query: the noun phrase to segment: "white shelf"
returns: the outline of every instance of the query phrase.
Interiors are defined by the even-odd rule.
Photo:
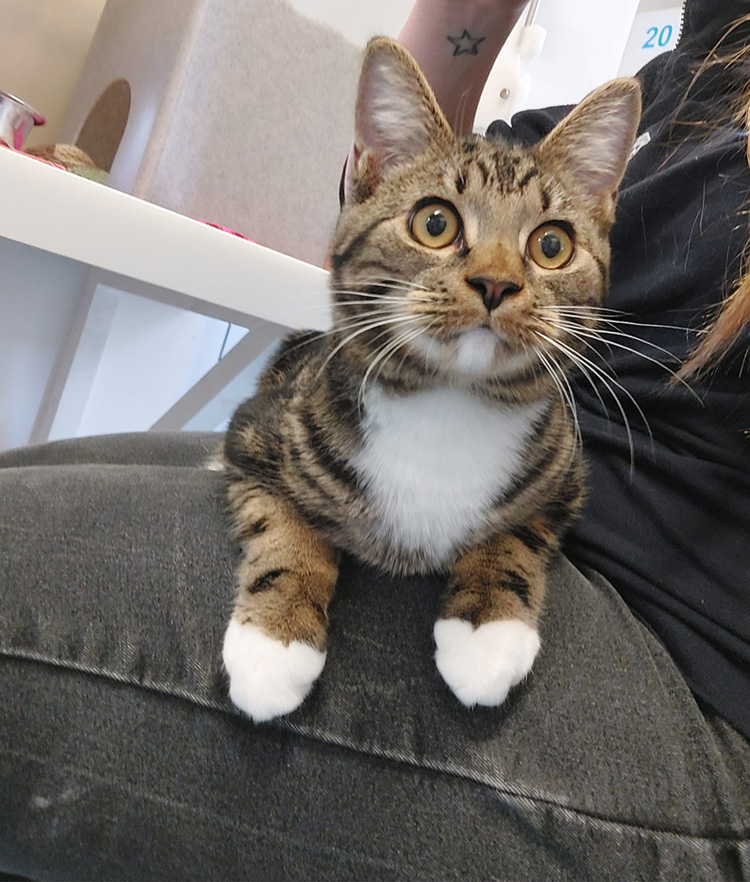
[[[0,276],[8,281],[2,293],[2,310],[16,322],[1,335],[8,363],[11,351],[20,370],[6,367],[0,380],[0,404],[6,431],[0,425],[0,447],[95,432],[215,426],[214,411],[232,395],[240,399],[251,392],[256,362],[270,342],[294,328],[326,329],[331,326],[327,271],[6,148],[0,148]],[[197,319],[190,312],[252,328],[229,358],[216,364],[207,349],[190,368]],[[36,385],[21,392],[22,376],[37,375]],[[195,383],[198,362],[209,372]],[[186,371],[192,375],[192,388],[185,387]],[[122,294],[135,294],[148,299],[126,298]]]
[[[241,316],[269,321],[291,328],[326,328],[330,326],[326,271],[95,182],[83,178],[8,149],[0,148],[0,236],[77,261],[134,282],[126,288],[148,296],[148,287],[174,292],[178,297],[169,301],[197,312],[241,322]]]

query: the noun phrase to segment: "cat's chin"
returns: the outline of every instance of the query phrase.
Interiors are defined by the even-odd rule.
[[[451,373],[462,375],[474,379],[515,373],[528,365],[528,358],[523,352],[510,352],[506,343],[489,327],[478,327],[464,331],[447,341],[443,341],[433,338],[417,337],[412,343],[430,363],[436,364]]]
[[[486,375],[491,372],[495,364],[500,342],[497,336],[490,328],[480,327],[463,333],[456,339],[455,369],[459,372],[474,375]]]

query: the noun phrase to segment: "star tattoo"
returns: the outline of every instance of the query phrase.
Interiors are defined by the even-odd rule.
[[[449,36],[445,38],[455,46],[453,56],[457,56],[463,54],[467,54],[478,55],[478,45],[486,38],[482,37],[476,38],[472,37],[468,31],[464,30],[460,37],[453,37]]]

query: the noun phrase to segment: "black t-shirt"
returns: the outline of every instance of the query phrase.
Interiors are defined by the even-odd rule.
[[[621,188],[612,242],[611,288],[605,306],[623,312],[608,329],[611,345],[589,355],[615,378],[609,382],[621,406],[602,382],[576,377],[576,398],[589,468],[587,504],[566,542],[566,553],[577,564],[594,568],[612,582],[634,613],[660,638],[697,696],[750,738],[750,341],[746,333],[718,368],[688,389],[669,383],[670,375],[656,361],[676,367],[694,348],[699,330],[739,278],[750,231],[750,175],[746,155],[746,136],[737,125],[725,122],[712,129],[689,124],[699,120],[721,120],[737,91],[733,72],[708,70],[695,79],[701,56],[711,49],[738,11],[750,12],[750,2],[735,0],[687,0],[685,33],[676,52],[656,59],[639,74],[644,90],[644,114],[640,131],[648,141],[631,159]],[[488,133],[533,144],[569,111],[569,107],[516,114],[510,127],[494,123]]]

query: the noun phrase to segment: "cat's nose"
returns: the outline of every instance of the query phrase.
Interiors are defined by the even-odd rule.
[[[468,285],[474,289],[481,297],[483,302],[488,310],[491,311],[498,307],[506,298],[515,294],[521,291],[521,286],[510,280],[497,280],[484,277],[475,277],[466,279]]]

